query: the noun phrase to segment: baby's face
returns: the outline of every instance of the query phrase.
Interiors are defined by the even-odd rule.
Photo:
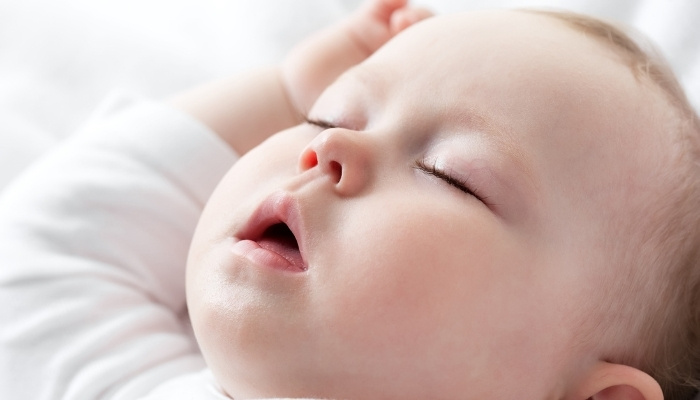
[[[612,235],[623,234],[653,190],[647,185],[660,158],[648,93],[609,49],[547,17],[514,12],[490,12],[435,18],[407,30],[364,63],[345,74],[321,96],[308,117],[332,128],[303,124],[277,134],[241,159],[223,180],[205,210],[193,242],[188,269],[188,304],[194,328],[205,358],[226,391],[234,397],[423,398],[467,399],[544,398],[570,390],[568,378],[593,360],[605,346],[589,341],[606,294],[621,272]]]

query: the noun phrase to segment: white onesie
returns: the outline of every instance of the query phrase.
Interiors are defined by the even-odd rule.
[[[54,400],[59,399],[226,399],[207,370],[191,332],[185,304],[185,262],[191,236],[203,206],[217,183],[237,157],[221,139],[199,122],[165,105],[118,95],[96,119],[32,167],[3,192],[0,202],[0,399]]]

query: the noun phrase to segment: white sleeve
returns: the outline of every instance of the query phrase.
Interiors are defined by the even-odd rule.
[[[120,99],[119,111],[93,122],[31,168],[5,191],[0,201],[0,399],[131,399],[146,395],[155,388],[179,376],[194,376],[205,366],[189,328],[184,293],[185,260],[193,230],[206,199],[236,158],[228,146],[202,124],[159,103]]]

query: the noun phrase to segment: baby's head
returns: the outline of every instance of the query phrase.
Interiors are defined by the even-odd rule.
[[[187,281],[189,312],[205,359],[226,392],[235,397],[415,398],[474,399],[614,397],[623,393],[649,399],[659,398],[657,379],[669,394],[678,391],[677,383],[698,378],[697,310],[698,282],[698,120],[669,71],[613,29],[584,18],[536,12],[497,11],[433,18],[407,29],[363,63],[344,74],[323,93],[308,115],[311,122],[281,132],[244,156],[224,178],[205,209],[191,248]]]

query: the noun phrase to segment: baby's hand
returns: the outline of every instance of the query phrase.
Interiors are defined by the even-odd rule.
[[[363,61],[399,32],[415,23],[433,15],[428,10],[407,6],[408,0],[367,0],[359,9],[346,19],[312,36],[293,48],[282,66],[282,75],[283,85],[294,108],[301,114],[306,114],[322,91],[347,69]]]

